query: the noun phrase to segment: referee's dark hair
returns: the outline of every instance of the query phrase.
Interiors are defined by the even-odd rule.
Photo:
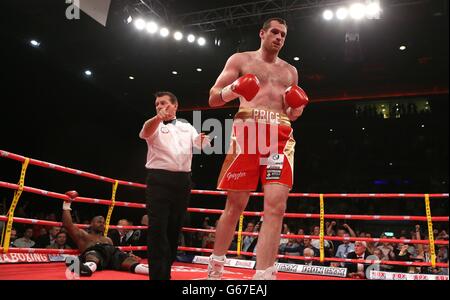
[[[169,96],[171,104],[178,104],[178,100],[176,96],[171,92],[167,91],[159,91],[154,94],[155,97]]]

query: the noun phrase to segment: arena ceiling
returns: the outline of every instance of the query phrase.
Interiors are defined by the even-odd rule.
[[[38,1],[16,0],[2,3],[2,13],[6,15],[7,24],[0,29],[2,37],[2,48],[7,51],[7,62],[10,67],[20,63],[21,57],[13,55],[18,47],[29,48],[29,53],[38,53],[38,58],[59,67],[62,72],[71,74],[80,80],[85,80],[109,94],[113,100],[124,102],[138,110],[147,109],[155,90],[172,90],[183,99],[183,109],[207,107],[208,93],[228,57],[234,52],[253,50],[259,47],[258,29],[266,17],[279,16],[287,19],[289,27],[286,45],[279,56],[298,68],[300,76],[300,84],[309,94],[313,101],[329,101],[341,99],[361,99],[408,95],[438,93],[448,93],[449,14],[447,1],[382,1],[383,11],[381,19],[361,22],[326,22],[320,17],[323,8],[346,4],[350,1],[240,1],[168,0],[160,1],[140,0],[112,1],[105,27],[83,13],[78,20],[68,20],[65,13],[69,5],[64,1],[44,0]],[[129,15],[157,20],[171,27],[204,36],[208,43],[203,47],[173,40],[153,37],[139,31],[125,21]],[[41,42],[38,48],[30,47],[29,42],[32,38]],[[92,70],[93,76],[86,78],[83,72],[87,69]],[[407,45],[405,52],[398,49],[401,45]],[[217,40],[221,41],[220,47],[213,44]],[[42,76],[50,76],[43,69]]]

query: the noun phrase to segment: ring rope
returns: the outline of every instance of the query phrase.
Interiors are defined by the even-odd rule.
[[[325,255],[324,254],[324,199],[323,194],[320,194],[320,227],[319,238],[320,262],[323,262],[324,260]]]
[[[30,160],[29,158],[25,158],[22,164],[21,174],[19,181],[18,188],[15,192],[12,202],[8,211],[8,217],[5,234],[2,233],[1,244],[5,252],[7,252],[9,248],[10,242],[11,233],[13,222],[14,214],[16,207],[24,188],[25,178],[27,168]]]
[[[92,173],[70,168],[51,163],[34,159],[30,159],[30,164],[33,165],[45,168],[52,169],[62,172],[85,177],[111,183],[114,183],[115,179],[110,178]],[[6,151],[0,149],[0,157],[2,157],[22,162],[26,159],[26,157]],[[119,184],[141,188],[145,188],[146,185],[138,183],[129,182],[129,181],[118,180]]]
[[[434,240],[434,235],[432,222],[431,217],[431,213],[429,195],[425,193],[425,204],[427,220],[428,229],[428,233],[430,252],[430,256],[433,269],[434,268],[436,264],[436,258]]]
[[[111,203],[109,207],[105,224],[104,236],[107,237],[107,234],[109,229],[111,217],[115,205],[115,201],[116,193],[118,185],[118,181],[116,179],[113,185],[112,192]]]
[[[239,257],[241,249],[242,233],[243,225],[244,215],[241,215],[239,221],[238,233],[237,244],[237,251]]]

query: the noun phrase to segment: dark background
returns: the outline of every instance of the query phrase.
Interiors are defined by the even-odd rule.
[[[103,27],[82,13],[80,20],[65,20],[66,3],[53,1],[20,1],[1,3],[4,24],[0,29],[3,74],[0,113],[0,149],[30,157],[114,178],[144,183],[145,171],[146,143],[137,137],[143,122],[154,114],[152,93],[158,90],[171,90],[180,98],[181,111],[178,116],[191,121],[192,110],[208,108],[208,92],[232,52],[258,49],[258,25],[219,29],[202,33],[209,42],[204,48],[148,36],[125,23],[124,7],[129,1],[113,1],[107,26]],[[279,56],[298,68],[301,85],[310,96],[311,103],[294,126],[296,142],[294,192],[335,193],[386,193],[391,192],[414,193],[448,193],[448,7],[445,1],[417,1],[418,4],[386,7],[382,19],[362,22],[325,23],[320,17],[321,8],[307,16],[285,14],[289,26],[287,42]],[[37,167],[29,166],[25,185],[63,193],[68,189],[77,189],[82,196],[110,199],[112,185]],[[341,213],[425,215],[423,199],[399,200],[329,199],[326,203],[326,213]],[[411,101],[428,100],[431,111],[385,119],[369,114],[359,115],[355,113],[357,105]],[[196,189],[214,189],[223,159],[221,155],[199,155],[193,159],[193,176]],[[164,2],[173,15],[236,3],[231,1],[172,1]],[[59,214],[60,201],[24,192],[21,199],[29,212],[44,211]],[[0,158],[0,180],[17,183],[20,175],[20,163]],[[288,212],[318,212],[318,199],[289,199]],[[117,201],[145,202],[143,190],[119,186]],[[224,208],[224,197],[193,196],[190,206]],[[235,107],[202,111],[202,118],[227,119],[236,111]],[[137,224],[143,212],[135,209],[116,208],[112,222],[125,215]],[[107,206],[75,204],[86,218],[107,212]],[[432,214],[448,215],[448,199],[432,200]],[[345,43],[345,32],[360,32],[360,42],[353,44]],[[262,198],[251,200],[247,210],[262,210]],[[8,205],[14,192],[1,188],[0,197]],[[191,223],[200,227],[202,214],[191,214]],[[28,43],[33,38],[41,42],[40,48],[33,48]],[[82,75],[87,67],[95,73],[90,79]],[[213,46],[214,37],[223,40],[220,47]],[[302,221],[294,226],[311,226],[314,222]],[[409,47],[403,52],[397,50],[402,43]],[[204,69],[200,74],[194,70],[198,67]],[[176,76],[171,74],[172,69],[180,73]],[[293,61],[294,56],[300,57],[300,62]],[[127,79],[131,74],[136,80]]]

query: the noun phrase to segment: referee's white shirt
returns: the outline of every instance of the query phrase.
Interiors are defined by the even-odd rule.
[[[196,140],[199,134],[191,124],[174,119],[176,121],[166,124],[160,123],[156,131],[148,138],[143,137],[144,126],[139,135],[139,137],[146,140],[148,148],[146,165],[144,166],[148,169],[161,169],[174,172],[190,172],[192,160],[193,146],[199,147]]]

